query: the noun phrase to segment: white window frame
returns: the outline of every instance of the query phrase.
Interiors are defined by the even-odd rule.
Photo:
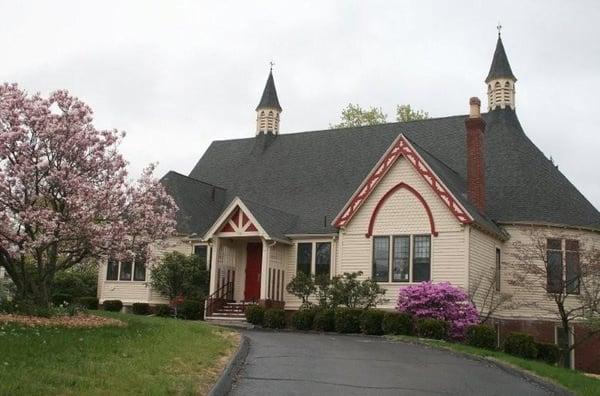
[[[311,253],[310,274],[315,276],[316,270],[316,243],[330,243],[331,247],[330,252],[330,280],[334,275],[334,261],[336,245],[333,239],[312,239],[308,240],[304,239],[294,241],[294,258],[293,262],[294,268],[294,276],[297,272],[298,246],[298,244],[309,243],[311,244]]]
[[[145,275],[144,280],[135,280],[135,272],[136,262],[135,257],[132,261],[131,276],[131,280],[124,280],[120,279],[122,261],[117,261],[117,280],[107,280],[108,270],[108,265],[110,260],[106,260],[106,269],[104,278],[104,282],[121,282],[126,283],[124,282],[142,283],[146,283],[148,278],[148,267],[146,261],[145,270]]]
[[[420,283],[422,281],[416,282],[413,281],[414,269],[413,270],[414,250],[414,236],[429,236],[430,240],[430,277],[429,281],[433,281],[434,249],[434,239],[432,234],[426,232],[422,233],[417,233],[409,234],[405,233],[393,234],[379,234],[371,236],[370,249],[370,255],[371,259],[370,268],[370,277],[373,278],[373,261],[374,237],[389,237],[388,266],[388,282],[379,281],[377,283],[381,285],[412,285]],[[408,235],[410,241],[409,252],[409,282],[401,281],[393,281],[393,251],[394,253],[393,245],[394,237],[407,237]]]
[[[211,252],[212,248],[211,247],[208,243],[204,242],[205,243],[194,243],[192,246],[192,250],[191,254],[195,254],[195,248],[198,246],[205,246],[206,248],[206,270],[210,272],[211,264],[211,257],[212,259]]]

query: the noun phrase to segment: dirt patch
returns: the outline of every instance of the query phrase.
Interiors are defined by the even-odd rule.
[[[217,362],[213,367],[207,368],[202,373],[205,379],[202,383],[198,390],[199,394],[208,394],[222,373],[240,344],[241,340],[241,336],[240,333],[223,330],[216,333],[226,342],[232,343],[231,347],[221,356],[219,358]]]
[[[0,314],[0,323],[15,323],[30,327],[37,327],[41,326],[48,327],[88,328],[92,328],[108,326],[126,326],[125,322],[116,319],[103,317],[92,315],[58,316],[48,318],[42,317],[7,314]]]

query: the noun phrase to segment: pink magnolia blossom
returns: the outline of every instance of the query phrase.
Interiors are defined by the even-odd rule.
[[[447,282],[439,283],[423,282],[417,285],[409,286],[401,289],[399,293],[396,309],[401,312],[409,313],[416,318],[431,318],[444,320],[450,323],[450,336],[454,339],[460,339],[464,337],[467,327],[479,323],[479,315],[477,310],[474,305],[470,302],[466,293],[459,288],[454,286]]]
[[[4,266],[16,285],[18,291],[43,294],[49,291],[37,289],[46,287],[56,271],[68,268],[88,258],[98,258],[110,255],[122,257],[147,246],[151,242],[164,239],[174,233],[176,205],[157,180],[152,177],[154,165],[147,166],[138,182],[128,180],[125,160],[118,151],[118,146],[124,134],[114,130],[97,130],[92,123],[92,109],[66,91],[53,92],[46,100],[38,94],[28,95],[16,85],[0,84],[0,265]],[[40,284],[32,283],[33,278],[39,279]]]

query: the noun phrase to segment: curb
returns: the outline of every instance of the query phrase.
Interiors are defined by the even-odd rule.
[[[555,395],[568,396],[574,395],[573,393],[559,384],[549,379],[539,376],[536,374],[496,359],[489,357],[483,357],[470,354],[466,352],[457,351],[450,348],[430,344],[416,340],[394,340],[386,337],[387,340],[393,342],[399,342],[426,347],[446,352],[480,362],[493,365],[502,370],[508,373],[522,378],[540,387],[550,391]]]
[[[249,339],[243,333],[241,336],[241,342],[236,352],[222,372],[220,377],[212,388],[208,394],[208,396],[225,396],[230,392],[235,377],[245,361],[249,350]]]

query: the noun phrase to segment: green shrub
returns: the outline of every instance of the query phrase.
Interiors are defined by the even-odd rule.
[[[119,312],[123,309],[123,304],[121,300],[104,300],[103,305],[104,309],[108,311]]]
[[[55,306],[59,306],[65,304],[71,304],[73,300],[73,299],[72,295],[64,293],[57,293],[52,296],[52,304]]]
[[[528,359],[535,359],[537,356],[537,348],[535,343],[533,337],[527,334],[523,333],[516,332],[508,335],[505,341],[504,346],[504,351],[509,354],[516,356],[521,357]]]
[[[286,324],[285,317],[285,313],[283,309],[269,309],[264,312],[264,322],[263,320],[264,327],[275,329],[285,328]]]
[[[466,343],[471,346],[493,350],[496,349],[497,341],[497,335],[496,331],[492,328],[488,326],[482,325],[473,325],[468,328],[466,334]]]
[[[245,310],[245,316],[248,323],[256,325],[262,325],[264,318],[265,310],[262,306],[258,305],[248,305]]]
[[[292,327],[298,330],[308,330],[312,329],[313,323],[316,313],[316,309],[301,309],[295,312],[294,312],[291,318]]]
[[[203,320],[203,305],[202,301],[190,299],[186,299],[177,309],[177,317],[187,320]]]
[[[133,303],[132,306],[132,310],[134,314],[139,315],[148,315],[150,312],[150,307],[148,303]]]
[[[332,309],[321,309],[316,311],[313,321],[313,329],[318,331],[331,332],[335,330],[335,311]]]
[[[337,308],[335,311],[335,328],[336,332],[341,333],[360,333],[360,318],[363,310],[354,308]]]
[[[419,337],[442,340],[448,338],[449,330],[449,323],[445,321],[437,319],[429,318],[422,318],[417,321],[416,326],[417,333]]]
[[[374,309],[368,309],[363,311],[360,318],[360,328],[362,333],[369,335],[383,335],[382,325],[383,319],[385,315],[385,312],[380,310]]]
[[[155,306],[153,310],[154,310],[155,315],[161,317],[168,317],[172,316],[172,310],[170,306],[166,304],[160,304]]]
[[[404,335],[414,335],[414,324],[413,319],[411,315],[403,313],[386,312],[383,318],[382,325],[382,329],[385,334]]]
[[[98,298],[94,297],[79,297],[75,299],[74,298],[74,303],[86,308],[86,309],[91,310],[97,310],[99,306],[99,302]]]
[[[54,278],[52,286],[53,294],[65,294],[70,295],[74,299],[78,297],[91,296],[96,295],[97,291],[98,272],[97,265],[92,263],[88,264],[78,265],[69,269],[57,272]]]
[[[555,365],[559,362],[560,358],[560,350],[558,346],[554,344],[546,343],[536,343],[537,353],[537,359],[541,360],[551,365]]]

